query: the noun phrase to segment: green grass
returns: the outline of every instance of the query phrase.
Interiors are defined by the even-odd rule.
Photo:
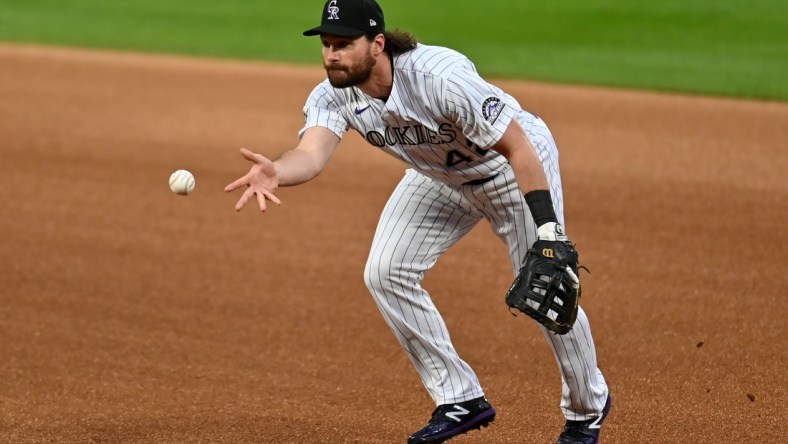
[[[658,2],[635,2],[631,0],[552,1],[516,0],[456,0],[450,1],[380,0],[386,12],[388,27],[413,31],[422,42],[453,47],[470,56],[484,75],[569,83],[590,84],[788,101],[788,0],[662,0]],[[317,39],[301,37],[300,31],[318,24],[324,0],[0,0],[0,41],[158,52],[243,59],[262,59],[319,64],[320,54]]]

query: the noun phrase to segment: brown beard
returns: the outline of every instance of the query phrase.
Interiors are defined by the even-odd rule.
[[[334,88],[345,88],[355,86],[366,82],[370,77],[374,67],[376,64],[376,60],[371,54],[367,54],[365,58],[355,64],[348,66],[333,65],[325,67],[329,81]]]

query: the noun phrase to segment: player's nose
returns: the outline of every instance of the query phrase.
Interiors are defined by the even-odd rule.
[[[326,62],[330,64],[335,63],[337,63],[340,59],[338,52],[337,52],[333,50],[329,47],[328,49],[327,47],[325,58],[326,58]]]

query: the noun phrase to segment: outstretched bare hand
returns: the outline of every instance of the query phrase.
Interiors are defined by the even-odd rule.
[[[278,187],[279,180],[273,162],[264,156],[253,152],[245,148],[241,148],[240,152],[243,157],[253,163],[252,167],[248,173],[225,187],[225,192],[231,192],[246,185],[247,188],[235,206],[235,211],[240,211],[251,198],[255,196],[259,205],[260,211],[266,211],[266,200],[269,200],[278,205],[282,203],[274,193]]]

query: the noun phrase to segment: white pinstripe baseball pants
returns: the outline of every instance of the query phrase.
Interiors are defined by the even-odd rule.
[[[438,405],[465,401],[484,395],[476,373],[458,355],[452,344],[446,325],[427,292],[420,284],[425,274],[445,251],[465,235],[483,218],[487,219],[496,235],[507,244],[514,275],[518,271],[527,248],[536,240],[535,225],[511,169],[507,168],[492,180],[481,185],[449,186],[409,169],[385,205],[375,234],[365,271],[365,281],[387,323],[404,348],[433,399]],[[608,391],[605,381],[597,366],[596,353],[587,317],[581,307],[574,328],[567,335],[557,336],[540,326],[555,355],[561,371],[563,386],[561,407],[568,420],[583,420],[595,417],[603,409]],[[558,218],[563,224],[563,201],[556,147],[547,127],[539,120],[532,126],[527,127],[528,136],[534,144],[545,167]]]

